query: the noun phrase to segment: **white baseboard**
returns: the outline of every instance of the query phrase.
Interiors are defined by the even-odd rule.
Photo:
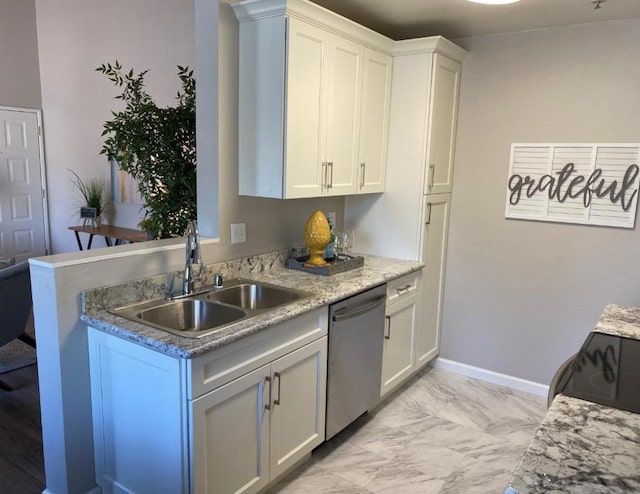
[[[496,384],[544,397],[548,396],[549,386],[504,374],[458,362],[438,357],[429,363],[431,367],[438,368],[469,377]]]

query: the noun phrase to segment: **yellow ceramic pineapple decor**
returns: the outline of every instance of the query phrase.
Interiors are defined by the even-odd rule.
[[[320,267],[327,264],[323,257],[324,250],[326,246],[330,241],[330,228],[326,217],[322,211],[316,209],[312,214],[305,225],[303,233],[303,238],[304,242],[308,248],[310,256],[308,260],[304,263],[306,267]]]

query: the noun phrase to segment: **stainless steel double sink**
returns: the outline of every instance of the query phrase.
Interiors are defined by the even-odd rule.
[[[249,280],[237,279],[226,281],[223,288],[197,293],[191,296],[178,298],[173,300],[161,300],[139,303],[111,310],[111,313],[136,322],[140,322],[161,330],[184,337],[197,338],[202,337],[273,309],[312,296],[310,293]]]

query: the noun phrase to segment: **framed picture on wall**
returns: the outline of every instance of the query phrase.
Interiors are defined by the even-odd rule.
[[[136,180],[128,173],[120,169],[117,161],[111,159],[110,163],[111,171],[111,188],[112,200],[115,202],[121,202],[144,205],[144,202],[138,190],[138,185]]]

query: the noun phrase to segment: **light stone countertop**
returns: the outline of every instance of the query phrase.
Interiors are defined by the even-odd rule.
[[[521,460],[504,494],[611,494],[640,492],[640,414],[614,408],[560,394],[556,396],[534,438]],[[640,308],[612,304],[605,307],[594,331],[636,339],[640,339]]]
[[[366,256],[363,267],[330,276],[315,275],[283,267],[287,256],[285,250],[207,266],[200,286],[211,286],[214,273],[219,272],[227,279],[242,278],[309,292],[311,297],[271,310],[200,338],[187,338],[176,335],[111,314],[107,310],[139,302],[164,298],[168,292],[176,292],[171,286],[180,286],[179,275],[173,273],[83,292],[83,312],[81,318],[87,325],[102,331],[140,344],[174,357],[191,358],[216,349],[302,314],[338,301],[373,287],[418,270],[425,266],[421,262]]]
[[[640,414],[630,412],[563,395],[557,395],[547,413],[532,442],[520,462],[505,494],[553,494],[557,493],[594,494],[640,493]]]

